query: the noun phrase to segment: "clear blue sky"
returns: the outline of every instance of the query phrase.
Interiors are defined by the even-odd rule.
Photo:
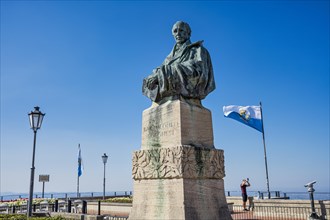
[[[103,167],[101,157],[104,152],[109,155],[106,175],[106,191],[132,190],[131,167],[132,152],[140,149],[141,141],[142,111],[151,105],[150,100],[141,94],[142,79],[151,73],[152,69],[161,64],[174,45],[171,28],[176,21],[183,20],[189,23],[192,29],[191,41],[204,40],[204,45],[210,52],[214,69],[217,89],[203,101],[203,105],[212,111],[215,147],[225,151],[225,165],[226,169],[225,190],[239,190],[239,184],[242,178],[249,177],[252,185],[251,190],[266,190],[262,135],[258,131],[223,116],[222,107],[226,105],[257,105],[262,100],[271,190],[292,191],[306,191],[303,184],[317,179],[316,191],[329,191],[329,1],[105,1],[1,1],[1,6],[1,192],[28,192],[32,157],[33,133],[30,128],[27,114],[37,105],[46,113],[43,125],[37,136],[35,191],[41,191],[42,187],[37,178],[39,174],[50,174],[50,181],[46,186],[46,191],[61,192],[76,190],[77,170],[77,149],[80,142],[85,169],[80,179],[80,191],[102,191]]]

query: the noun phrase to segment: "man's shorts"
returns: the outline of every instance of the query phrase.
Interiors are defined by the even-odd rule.
[[[247,200],[247,194],[243,193],[242,194],[243,203],[244,202],[248,201]]]

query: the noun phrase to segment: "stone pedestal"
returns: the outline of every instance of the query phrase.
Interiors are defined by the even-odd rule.
[[[225,198],[223,177],[225,176],[223,151],[215,149],[213,145],[213,136],[211,112],[203,107],[193,106],[179,100],[166,103],[156,107],[147,109],[143,113],[142,138],[142,143],[141,150],[134,152],[133,157],[133,166],[132,173],[134,181],[134,189],[133,206],[129,218],[131,220],[228,220],[232,218],[231,217]]]
[[[196,220],[212,220],[231,219],[224,194],[223,179],[153,179],[151,180],[139,180],[134,183],[134,204],[129,219],[158,220]]]
[[[208,148],[214,148],[213,141],[213,133],[211,113],[208,109],[201,107],[193,106],[178,100],[176,101],[168,102],[156,107],[144,110],[142,122],[142,149],[149,149],[163,147],[170,147],[183,145],[187,145]]]

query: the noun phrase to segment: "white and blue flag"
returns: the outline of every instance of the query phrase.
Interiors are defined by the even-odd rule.
[[[81,151],[80,145],[79,143],[78,150],[78,177],[80,177],[82,175],[83,171],[83,166],[82,162]]]
[[[229,106],[224,106],[223,108],[224,116],[230,118],[234,119],[255,129],[261,132],[263,132],[262,122],[261,107],[259,106],[241,106],[231,105]]]

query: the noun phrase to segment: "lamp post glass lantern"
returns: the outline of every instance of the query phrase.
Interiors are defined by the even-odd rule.
[[[105,168],[108,158],[108,157],[105,152],[103,156],[102,154],[102,159],[104,166],[104,171],[103,186],[103,200],[105,200]]]
[[[35,109],[28,114],[30,122],[30,126],[34,133],[33,151],[32,158],[32,163],[30,181],[29,199],[28,204],[28,216],[31,217],[32,215],[32,207],[33,193],[34,181],[35,165],[34,167],[35,160],[35,156],[36,138],[37,130],[40,129],[42,124],[43,118],[45,115],[38,109],[41,109],[37,106],[36,105]]]
[[[34,111],[32,113],[32,111],[27,115],[29,115],[31,130],[32,128],[35,132],[36,131],[41,128],[42,123],[43,119],[43,117],[46,115],[44,114],[43,113],[39,111],[40,107],[36,106]]]
[[[102,159],[104,164],[108,163],[107,162],[108,157],[105,152],[103,156],[102,154]]]

